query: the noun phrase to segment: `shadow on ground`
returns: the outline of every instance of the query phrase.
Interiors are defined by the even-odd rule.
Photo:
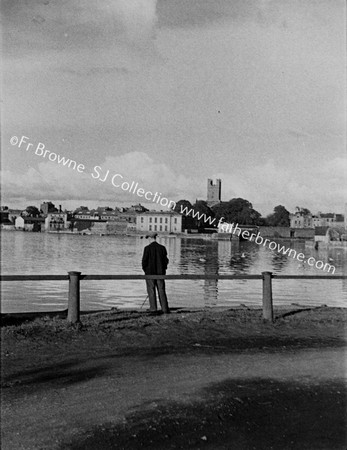
[[[72,384],[84,382],[96,377],[100,377],[107,371],[107,367],[104,365],[94,365],[90,367],[82,366],[79,360],[74,360],[37,369],[26,370],[11,377],[4,378],[1,382],[1,389],[10,388],[16,385],[20,385],[25,387],[29,387],[31,392],[37,391],[46,387],[47,387],[47,383],[55,388],[72,385]]]
[[[26,368],[19,371],[10,370],[9,366],[2,371],[1,388],[10,388],[16,385],[30,388],[31,392],[45,389],[49,386],[56,388],[63,385],[70,385],[91,379],[101,377],[108,373],[114,375],[116,360],[125,357],[132,357],[146,359],[158,358],[163,355],[171,355],[176,354],[187,355],[246,354],[262,352],[268,354],[287,352],[287,354],[306,348],[312,349],[317,348],[321,349],[330,347],[341,348],[345,346],[345,340],[337,338],[326,338],[314,337],[300,338],[288,336],[258,336],[231,338],[212,338],[208,336],[201,339],[197,338],[191,341],[187,339],[175,346],[166,344],[150,347],[119,348],[115,351],[100,350],[100,354],[83,354],[81,346],[80,356],[73,358],[66,357],[55,348],[56,355],[60,356],[60,360],[47,364],[41,363],[39,367]]]
[[[16,313],[10,314],[12,313],[0,313],[0,323],[1,327],[8,326],[17,326],[22,324],[31,322],[39,318],[47,317],[52,319],[53,318],[66,319],[68,311],[66,310],[62,310],[64,311],[48,312]]]
[[[307,379],[300,382],[282,382],[272,379],[255,378],[251,380],[235,379],[211,385],[200,393],[203,400],[192,403],[164,403],[155,401],[142,405],[134,412],[128,415],[125,422],[121,424],[103,424],[93,429],[85,430],[84,435],[71,442],[63,442],[59,448],[72,450],[145,449],[185,449],[286,450],[309,450],[347,450],[346,422],[347,414],[347,398],[346,385],[341,381],[320,383]]]

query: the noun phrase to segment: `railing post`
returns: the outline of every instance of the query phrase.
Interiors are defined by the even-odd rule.
[[[80,278],[81,272],[73,271],[68,272],[69,276],[69,285],[68,308],[68,313],[67,320],[71,323],[75,323],[79,322],[80,318]]]
[[[273,321],[273,310],[272,287],[272,272],[262,272],[263,282],[263,300],[262,298],[263,306],[263,318],[266,320]]]

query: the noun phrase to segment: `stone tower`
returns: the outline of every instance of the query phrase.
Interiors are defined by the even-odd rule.
[[[210,207],[221,202],[221,179],[217,179],[215,184],[214,184],[212,179],[208,179],[207,184],[207,203]]]

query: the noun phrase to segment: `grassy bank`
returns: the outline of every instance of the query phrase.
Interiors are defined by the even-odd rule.
[[[16,383],[21,381],[21,373],[27,369],[41,367],[47,359],[53,364],[60,364],[72,358],[83,360],[99,355],[115,354],[120,355],[130,355],[202,352],[239,352],[252,350],[277,349],[322,348],[332,346],[344,346],[346,341],[347,309],[322,307],[310,308],[293,306],[274,310],[275,323],[264,322],[261,309],[242,307],[235,309],[219,309],[209,308],[201,310],[179,309],[168,315],[152,315],[144,311],[129,311],[115,310],[93,313],[85,313],[81,315],[81,323],[74,325],[69,324],[66,319],[66,312],[41,315],[28,314],[2,315],[2,344],[1,349],[3,361],[2,376],[2,383]],[[19,376],[10,382],[14,372]]]

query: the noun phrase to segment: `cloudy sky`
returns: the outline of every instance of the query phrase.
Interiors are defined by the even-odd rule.
[[[23,207],[49,200],[64,207],[134,204],[141,198],[92,177],[93,166],[100,166],[103,174],[121,174],[125,181],[135,181],[146,190],[157,191],[170,200],[206,198],[207,178],[222,178],[222,201],[237,197],[247,198],[261,214],[269,214],[276,205],[282,204],[292,211],[298,205],[312,210],[343,212],[347,196],[346,170],[345,59],[345,0],[3,0],[1,4],[3,25],[2,42],[3,77],[2,82],[2,203],[12,207]],[[51,152],[84,165],[85,170],[81,173],[35,153],[35,149],[40,142]],[[12,136],[26,136],[29,147],[10,144]]]

